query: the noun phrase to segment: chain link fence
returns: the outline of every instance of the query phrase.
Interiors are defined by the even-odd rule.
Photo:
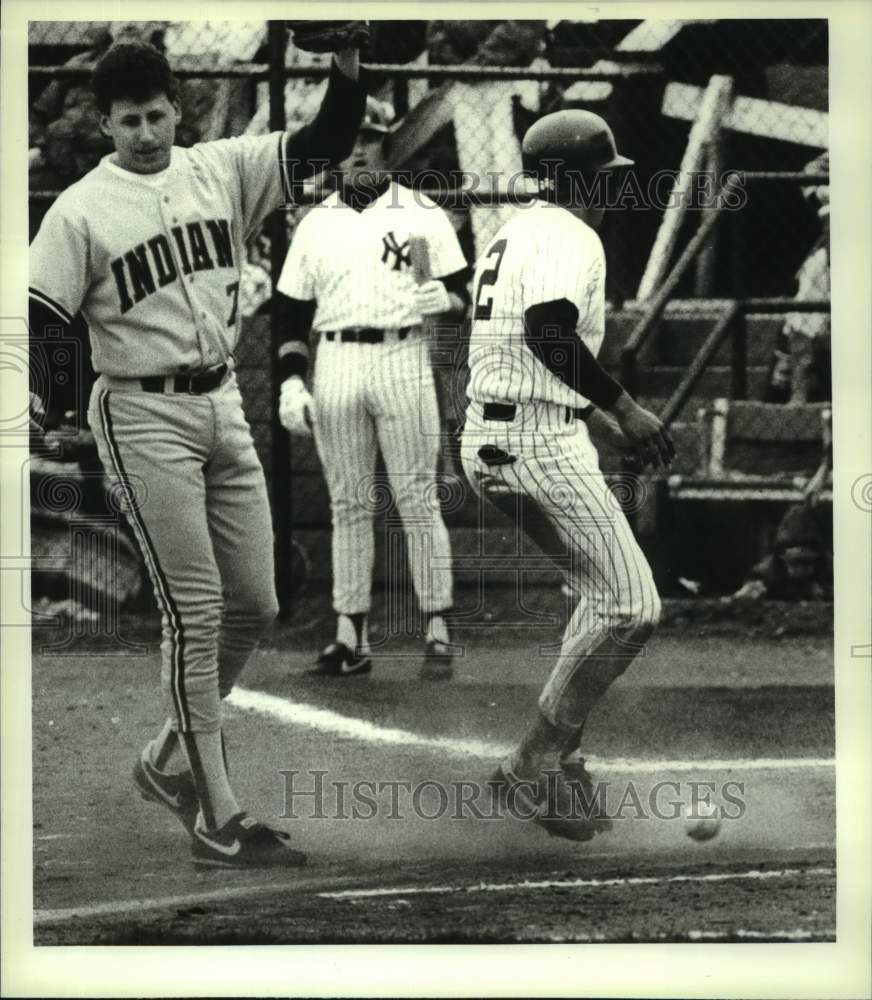
[[[505,192],[521,170],[520,141],[527,127],[544,113],[581,107],[602,114],[612,126],[619,147],[636,165],[610,196],[602,232],[608,263],[607,291],[614,339],[627,331],[621,312],[643,309],[699,226],[726,171],[808,173],[809,183],[774,179],[744,186],[741,210],[725,212],[699,258],[675,291],[676,299],[715,301],[752,296],[829,299],[827,25],[825,20],[678,20],[374,21],[372,41],[362,57],[372,68],[372,93],[393,108],[392,167],[447,204],[468,261],[472,262],[505,219],[520,209]],[[182,81],[179,145],[270,130],[268,24],[264,21],[30,22],[29,150],[32,235],[53,198],[110,152],[88,85],[88,73],[103,52],[120,39],[143,38],[164,51]],[[817,403],[830,398],[828,359],[829,316],[821,313],[766,315],[748,320],[748,397],[768,403]],[[279,261],[267,227],[249,245],[239,299],[247,324],[237,359],[248,414],[270,482],[276,453],[270,363],[272,277]],[[649,382],[640,393],[654,402],[667,399],[706,333],[705,323],[691,329],[667,314],[658,332],[659,349],[647,359]],[[285,120],[292,131],[312,118],[324,92],[330,57],[301,52],[290,41],[285,48]],[[326,528],[328,505],[316,458],[303,445],[292,444],[293,502],[272,496],[289,520],[304,531]],[[701,385],[702,403],[727,394],[722,355]],[[448,437],[460,414],[445,390],[446,472],[452,466]],[[65,403],[81,410],[94,374],[86,371]],[[289,239],[306,208],[291,206],[285,214]],[[685,354],[675,355],[674,344],[686,344]],[[76,335],[87,341],[80,321]]]

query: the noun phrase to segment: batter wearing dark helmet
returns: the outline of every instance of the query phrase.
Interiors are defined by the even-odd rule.
[[[577,756],[586,719],[596,702],[639,653],[659,620],[660,604],[651,571],[623,513],[604,480],[589,433],[590,426],[654,467],[667,467],[675,451],[660,419],[634,402],[595,360],[605,333],[605,259],[597,230],[605,209],[596,199],[604,173],[627,169],[633,162],[617,152],[611,129],[601,117],[578,109],[548,114],[530,127],[521,146],[525,170],[537,180],[539,199],[507,222],[487,246],[476,268],[469,360],[468,406],[461,453],[464,470],[475,491],[512,517],[548,553],[558,555],[578,601],[567,625],[557,660],[542,692],[535,718],[512,756],[495,774],[496,789],[553,834],[586,841],[607,824],[597,809],[592,780]]]

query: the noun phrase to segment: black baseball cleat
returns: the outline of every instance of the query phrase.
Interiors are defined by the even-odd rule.
[[[163,805],[184,825],[189,834],[193,835],[193,830],[199,807],[192,774],[188,771],[177,774],[170,774],[159,771],[151,763],[145,750],[134,766],[132,777],[143,799]]]
[[[307,864],[307,858],[304,853],[289,847],[290,835],[285,832],[266,826],[243,811],[231,818],[224,826],[214,831],[205,830],[199,815],[192,831],[193,838],[192,851],[194,866],[200,869],[211,868],[251,868],[298,867]]]
[[[595,835],[612,830],[612,822],[607,815],[607,803],[599,796],[600,788],[607,792],[607,786],[596,786],[582,756],[575,760],[561,760],[560,765],[560,777],[565,789],[568,789],[573,803],[573,811],[580,811],[591,824]]]
[[[424,656],[424,660],[419,673],[419,679],[427,681],[442,681],[451,679],[453,675],[453,652],[452,647],[437,640],[430,639],[426,642]]]
[[[518,818],[532,820],[550,835],[581,842],[590,841],[595,835],[611,829],[611,823],[603,814],[590,776],[581,760],[577,763],[563,762],[556,768],[540,770],[535,779],[522,779],[513,773],[509,764],[498,767],[488,780],[487,784],[495,803],[500,810]]]
[[[320,654],[313,669],[308,672],[313,675],[337,677],[368,674],[372,669],[372,663],[368,656],[357,657],[347,645],[335,642],[326,647]]]

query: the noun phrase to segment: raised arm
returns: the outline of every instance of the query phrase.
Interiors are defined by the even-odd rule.
[[[327,89],[318,112],[313,120],[294,133],[289,133],[286,138],[285,151],[289,177],[298,181],[312,176],[327,166],[337,164],[350,155],[364,115],[367,91],[367,70],[359,64],[358,49],[347,49],[334,55]]]

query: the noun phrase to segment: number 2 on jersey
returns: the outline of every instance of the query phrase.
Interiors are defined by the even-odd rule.
[[[501,239],[495,242],[487,258],[487,262],[495,261],[481,273],[475,297],[475,306],[473,320],[487,320],[491,319],[493,297],[493,292],[487,290],[488,286],[492,286],[496,283],[508,240]]]

